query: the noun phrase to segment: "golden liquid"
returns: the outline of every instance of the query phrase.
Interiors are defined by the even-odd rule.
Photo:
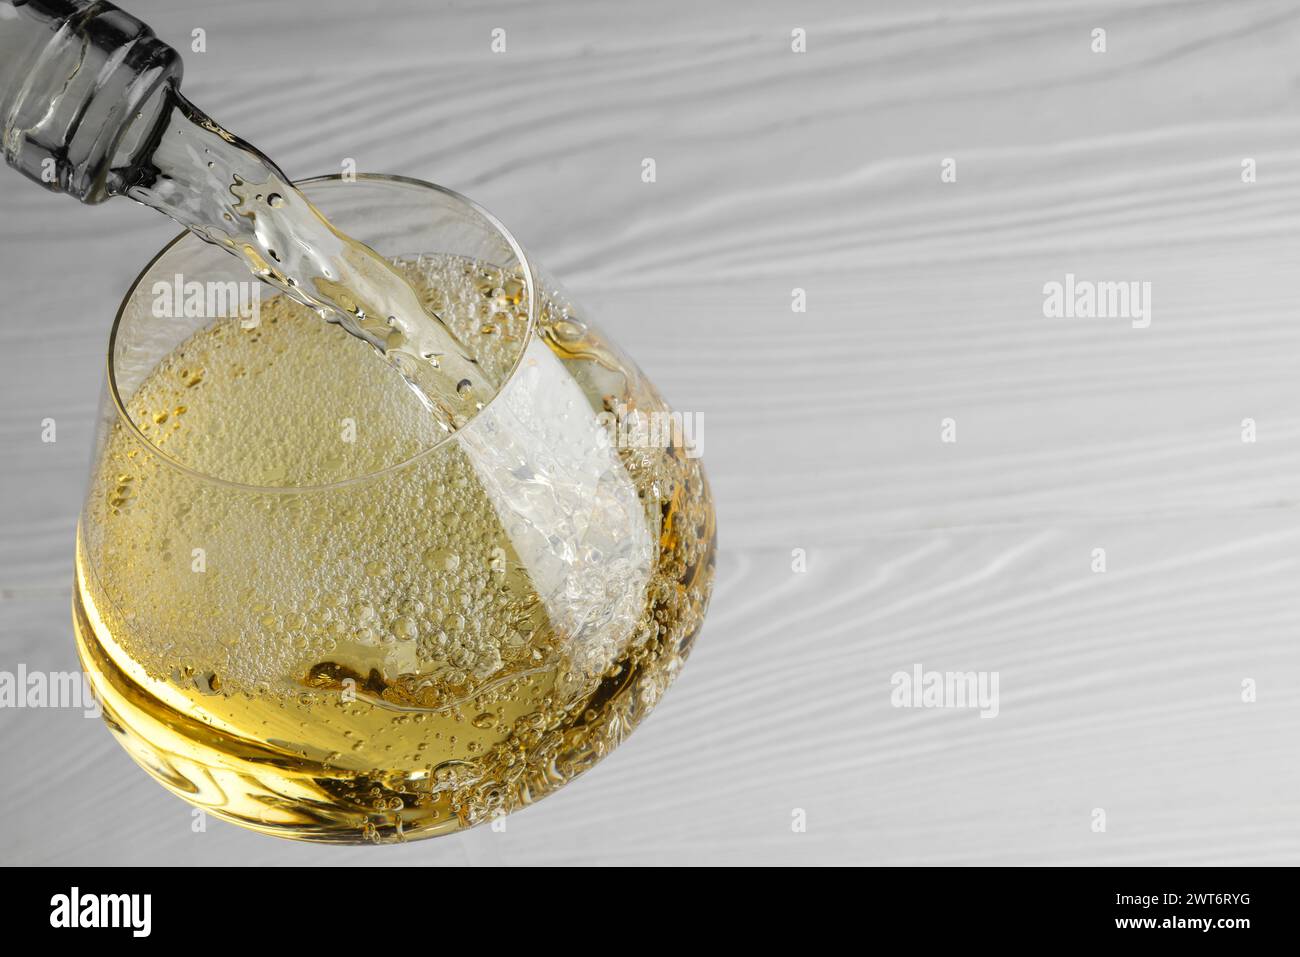
[[[264,303],[255,329],[225,319],[196,334],[159,365],[126,405],[153,445],[186,468],[165,461],[117,421],[100,451],[78,537],[74,613],[79,651],[112,729],[135,759],[171,790],[219,817],[280,836],[327,842],[387,842],[450,832],[532,803],[592,766],[642,721],[677,674],[700,627],[712,585],[715,523],[700,462],[679,446],[619,448],[577,459],[592,470],[573,472],[538,448],[518,462],[506,436],[490,436],[514,465],[510,481],[495,491],[495,474],[453,439],[425,453],[442,433],[412,389],[373,350],[284,296]],[[524,415],[563,378],[579,401],[561,399],[553,450],[604,407],[663,412],[663,401],[629,361],[556,302],[544,300],[536,350],[521,354],[528,311],[508,273],[462,260],[434,259],[400,267],[428,304],[462,319],[456,333],[496,381],[534,374],[542,389],[518,405]],[[557,519],[541,531],[552,539],[542,554],[526,521],[500,506],[511,494],[535,515],[572,514],[574,500],[594,503],[575,528]],[[581,487],[560,489],[558,475]]]

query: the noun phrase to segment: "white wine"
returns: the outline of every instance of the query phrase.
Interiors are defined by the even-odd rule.
[[[446,255],[395,264],[395,269],[471,351],[487,382],[505,383],[468,426],[449,437],[400,375],[368,346],[284,295],[263,303],[258,325],[220,319],[196,333],[154,368],[125,403],[130,422],[113,424],[100,451],[78,537],[74,609],[79,651],[109,722],[131,754],[165,786],[216,815],[272,834],[324,842],[387,842],[453,831],[538,800],[591,766],[620,742],[657,702],[692,647],[712,588],[715,522],[700,462],[680,445],[626,449],[592,440],[600,412],[617,407],[648,413],[668,408],[634,365],[555,297],[543,297],[537,330],[531,335],[522,273]]]

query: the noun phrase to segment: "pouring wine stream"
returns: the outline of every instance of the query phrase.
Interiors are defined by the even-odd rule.
[[[264,153],[220,126],[170,85],[165,92],[166,121],[155,126],[155,146],[144,152],[147,158],[123,176],[124,194],[169,216],[198,236],[242,259],[253,274],[374,347],[405,377],[448,433],[460,427],[488,400],[496,383],[486,382],[483,370],[437,314],[423,304],[418,294],[382,255],[335,229]]]

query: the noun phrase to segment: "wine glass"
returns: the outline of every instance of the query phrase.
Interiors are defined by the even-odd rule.
[[[444,432],[402,376],[367,344],[251,279],[235,259],[185,233],[162,250],[137,278],[115,317],[89,487],[78,529],[73,613],[78,649],[111,729],[135,760],[171,791],[222,819],[278,836],[329,843],[388,842],[452,832],[507,813],[555,791],[604,757],[645,717],[677,674],[701,626],[713,582],[715,514],[687,417],[672,412],[638,368],[532,263],[498,221],[467,198],[433,185],[399,177],[316,178],[299,186],[333,223],[390,259],[463,342],[495,389],[483,407],[455,432]]]

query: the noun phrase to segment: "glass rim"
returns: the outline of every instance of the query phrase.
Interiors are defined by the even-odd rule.
[[[522,268],[528,304],[527,325],[515,358],[502,382],[487,402],[460,427],[403,460],[373,471],[319,485],[262,486],[214,476],[185,464],[161,449],[145,435],[127,409],[118,388],[114,366],[115,344],[129,304],[135,292],[152,268],[178,244],[189,238],[203,242],[185,229],[161,248],[132,280],[117,309],[109,336],[106,363],[106,381],[117,419],[146,450],[170,467],[203,482],[260,494],[294,494],[320,492],[371,481],[403,470],[448,445],[477,424],[485,411],[498,400],[517,376],[535,336],[539,311],[536,286],[531,265],[518,241],[497,217],[475,201],[452,189],[415,178],[392,174],[356,173],[349,180],[409,186],[440,193],[471,209],[503,238]],[[343,174],[336,173],[315,176],[293,181],[295,187],[344,181]]]

